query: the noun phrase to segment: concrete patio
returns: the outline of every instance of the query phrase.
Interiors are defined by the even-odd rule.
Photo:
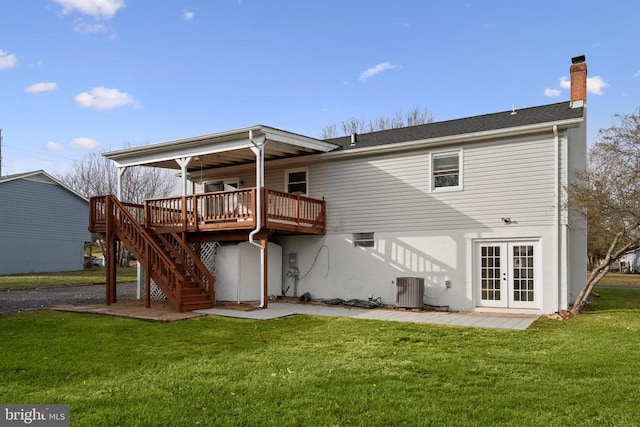
[[[470,313],[430,312],[432,311],[419,312],[383,309],[364,309],[358,308],[326,306],[314,304],[304,304],[281,302],[270,302],[268,308],[244,311],[216,308],[195,311],[204,314],[256,320],[267,320],[299,314],[340,317],[348,317],[358,319],[363,319],[434,324],[457,326],[521,330],[525,330],[540,316],[527,314]]]

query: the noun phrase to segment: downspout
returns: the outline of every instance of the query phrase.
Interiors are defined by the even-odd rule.
[[[554,223],[555,227],[555,274],[558,286],[557,291],[557,307],[558,313],[562,308],[562,295],[563,289],[561,277],[562,277],[561,267],[562,263],[561,256],[560,220],[561,210],[560,170],[560,146],[558,129],[557,125],[553,125],[555,156],[554,155],[555,171],[555,178],[554,182],[556,194],[555,195],[556,200],[555,201],[556,206],[555,215],[556,217]]]
[[[253,131],[249,129],[249,140],[254,146],[252,150],[256,156],[256,207],[255,205],[256,228],[249,233],[249,243],[259,248],[260,252],[260,278],[261,296],[259,309],[265,307],[265,279],[264,271],[265,255],[264,248],[260,243],[256,242],[255,237],[262,229],[262,207],[263,203],[262,199],[264,183],[264,146],[266,142],[266,136],[263,135],[257,142],[253,137]]]
[[[571,271],[570,266],[571,262],[570,255],[570,243],[569,226],[568,205],[567,208],[562,210],[562,214],[560,220],[560,236],[563,243],[563,253],[562,253],[564,269],[562,275],[562,283],[564,283],[564,291],[562,295],[561,303],[562,307],[569,308],[570,280],[570,275]],[[569,158],[569,134],[567,131],[561,141],[563,154],[563,172],[562,181],[563,185],[569,185],[569,179],[570,167]]]

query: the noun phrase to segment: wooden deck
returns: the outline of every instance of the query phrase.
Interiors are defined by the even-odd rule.
[[[261,226],[256,236],[262,246],[265,258],[269,236],[273,234],[325,234],[326,207],[324,201],[263,188],[260,221],[257,215],[257,189],[244,189],[159,199],[147,200],[141,205],[121,202],[113,195],[91,197],[90,202],[89,231],[102,234],[107,248],[106,265],[106,304],[116,303],[116,254],[118,241],[122,242],[137,258],[145,272],[145,286],[146,306],[150,307],[151,280],[155,283],[167,297],[168,301],[180,312],[212,307],[215,303],[214,276],[203,263],[200,241],[239,241],[246,240],[250,232]],[[266,262],[264,267],[264,278],[268,277]],[[265,308],[267,294],[264,286]]]
[[[131,215],[143,226],[154,229],[157,233],[174,233],[178,232],[195,233],[255,229],[257,224],[256,209],[256,187],[238,190],[198,194],[186,196],[146,200],[143,205],[123,203]],[[324,201],[263,188],[263,201],[262,224],[263,228],[276,232],[296,234],[326,234],[326,205]],[[100,233],[106,231],[106,196],[91,197],[90,206],[90,231]]]

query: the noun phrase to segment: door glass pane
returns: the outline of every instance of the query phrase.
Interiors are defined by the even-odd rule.
[[[481,252],[481,298],[484,300],[488,300],[493,301],[500,300],[501,284],[501,275],[499,258],[500,260],[500,247],[482,247]]]
[[[512,272],[513,288],[513,300],[516,301],[530,302],[534,301],[534,260],[534,256],[533,245],[520,245],[513,247],[513,268]]]

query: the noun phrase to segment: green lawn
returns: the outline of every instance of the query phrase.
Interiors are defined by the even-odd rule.
[[[598,283],[604,285],[629,286],[640,286],[640,274],[618,273],[610,272]]]
[[[526,332],[305,316],[259,321],[209,317],[165,324],[90,315],[42,311],[0,316],[0,403],[70,403],[71,426],[177,426],[212,425],[335,426],[443,425],[466,426],[515,425],[519,426],[638,425],[640,413],[640,289],[602,288],[587,313],[565,322],[540,318]]]
[[[0,276],[0,289],[16,289],[45,287],[64,286],[68,285],[105,283],[105,268],[94,267],[94,268],[68,272],[44,273],[38,273],[11,275]],[[123,282],[136,281],[136,267],[118,267],[117,274],[117,282]]]

